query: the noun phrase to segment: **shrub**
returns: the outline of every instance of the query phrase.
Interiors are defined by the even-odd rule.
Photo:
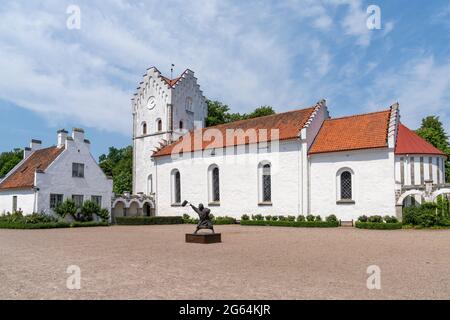
[[[183,217],[179,216],[156,216],[151,217],[143,216],[137,216],[133,217],[116,217],[116,223],[119,225],[162,225],[179,224],[183,224]]]
[[[70,200],[71,199],[66,199],[63,203],[59,204],[54,210],[55,213],[62,218],[64,218],[68,215],[72,216],[73,218],[77,213],[78,209],[74,201]]]
[[[381,223],[383,222],[383,218],[382,217],[378,215],[373,215],[375,216],[371,216],[368,218],[368,222],[377,223]]]
[[[280,216],[282,215],[278,216],[278,220],[281,221],[287,221],[287,218],[284,216]]]
[[[252,219],[257,221],[261,221],[265,219],[264,218],[261,214],[256,214],[258,215],[252,215]]]
[[[363,222],[368,222],[368,218],[369,219],[366,215],[363,215],[359,217],[358,220],[358,221]]]
[[[315,221],[319,222],[323,220],[322,219],[320,215],[319,215],[315,217]]]
[[[241,220],[241,225],[252,226],[262,226],[285,227],[304,227],[325,228],[338,227],[338,222],[308,221],[297,222],[287,221],[258,221],[254,220],[250,221],[245,221]]]
[[[278,221],[279,217],[277,216],[272,216],[272,221]]]
[[[217,217],[213,222],[214,224],[219,225],[234,224],[236,223],[236,219],[232,217],[224,216],[226,217]]]
[[[381,230],[389,230],[402,229],[402,223],[381,223],[365,222],[357,221],[355,225],[356,228],[364,229]]]
[[[293,222],[296,220],[295,216],[288,216],[287,219],[288,221]]]
[[[418,224],[422,226],[427,228],[429,227],[436,226],[438,223],[438,217],[435,211],[433,210],[421,210],[417,219]]]
[[[338,220],[337,217],[333,214],[326,217],[326,219],[327,222],[336,222],[337,224]]]
[[[299,215],[297,218],[297,222],[304,222],[306,219],[304,215]]]
[[[96,203],[92,201],[88,200],[86,201],[85,201],[81,207],[73,217],[76,221],[83,222],[91,221],[93,220],[93,216],[96,215],[100,213],[101,207]]]
[[[272,220],[272,216],[271,215],[267,215],[266,217],[265,215],[265,220],[267,221],[271,221]]]
[[[315,216],[310,214],[306,216],[306,220],[311,222],[315,220]]]
[[[246,221],[248,221],[250,219],[248,215],[247,214],[243,214],[245,215],[242,215],[241,220]]]
[[[397,223],[399,222],[397,218],[393,216],[389,216],[387,215],[383,218],[386,223]]]
[[[97,214],[98,217],[103,221],[109,221],[110,217],[110,213],[109,212],[106,208],[102,208]]]
[[[417,207],[406,207],[408,208],[404,208],[403,213],[403,219],[402,219],[404,224],[417,225],[419,224],[418,218],[419,216],[419,208]]]
[[[27,224],[49,223],[56,222],[59,220],[51,216],[47,215],[43,213],[33,213],[32,215],[24,216],[23,218],[23,222]]]

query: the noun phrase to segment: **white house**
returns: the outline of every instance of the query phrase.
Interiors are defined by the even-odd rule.
[[[92,200],[98,203],[101,207],[110,210],[112,195],[112,180],[107,178],[90,153],[90,141],[84,138],[84,130],[74,128],[71,137],[65,129],[57,132],[57,145],[43,149],[40,140],[32,140],[29,148],[25,148],[24,159],[0,182],[0,213],[11,212],[22,210],[26,215],[34,212],[52,214],[52,209],[66,199],[73,199],[78,205],[87,200]]]
[[[444,168],[445,154],[435,148],[400,123],[400,108],[397,103],[383,111],[332,119],[324,99],[308,108],[206,128],[203,121],[207,114],[205,101],[193,72],[188,69],[177,79],[167,79],[155,68],[149,68],[132,101],[134,154],[133,180],[133,193],[152,197],[156,216],[192,214],[189,209],[181,206],[183,200],[210,206],[214,215],[239,217],[244,214],[283,215],[320,215],[324,217],[334,213],[340,220],[352,220],[361,215],[401,215],[401,208],[406,203],[433,199],[439,194],[446,192]],[[115,215],[127,215],[125,200],[118,198],[121,208]]]

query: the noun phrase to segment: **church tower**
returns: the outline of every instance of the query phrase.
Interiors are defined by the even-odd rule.
[[[206,100],[198,84],[193,71],[186,69],[179,77],[172,79],[163,76],[157,68],[151,67],[147,71],[139,85],[132,101],[133,127],[133,194],[143,193],[149,195],[157,192],[156,172],[151,157],[155,150],[174,141],[191,130],[204,127],[207,114]]]

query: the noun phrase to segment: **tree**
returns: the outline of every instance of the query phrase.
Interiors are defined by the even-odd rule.
[[[13,151],[0,153],[0,177],[4,176],[18,164],[23,158],[23,151],[20,149],[14,149]]]
[[[450,165],[449,161],[450,157],[450,147],[448,137],[443,126],[442,122],[440,121],[438,116],[428,116],[422,120],[422,124],[420,128],[415,132],[420,136],[447,155],[446,168],[446,181],[449,181],[450,177]]]
[[[206,126],[208,127],[217,125],[236,121],[249,119],[274,114],[275,112],[272,107],[268,106],[263,106],[256,108],[251,114],[229,113],[230,107],[218,101],[207,100],[208,111],[208,115],[206,121]]]
[[[113,192],[117,194],[121,194],[125,191],[132,191],[132,170],[133,152],[132,145],[121,149],[118,149],[114,147],[110,147],[107,155],[104,154],[99,157],[99,164],[105,174],[113,178]]]

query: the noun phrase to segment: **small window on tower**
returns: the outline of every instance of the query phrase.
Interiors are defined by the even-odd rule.
[[[186,111],[191,112],[193,112],[192,107],[192,99],[191,97],[187,97],[186,100]]]
[[[181,131],[184,127],[183,121],[180,121],[179,124],[179,128]]]
[[[158,119],[156,123],[157,125],[157,131],[160,132],[162,131],[162,120],[160,119]]]
[[[142,133],[143,135],[147,134],[147,126],[146,122],[143,122],[142,127]]]

